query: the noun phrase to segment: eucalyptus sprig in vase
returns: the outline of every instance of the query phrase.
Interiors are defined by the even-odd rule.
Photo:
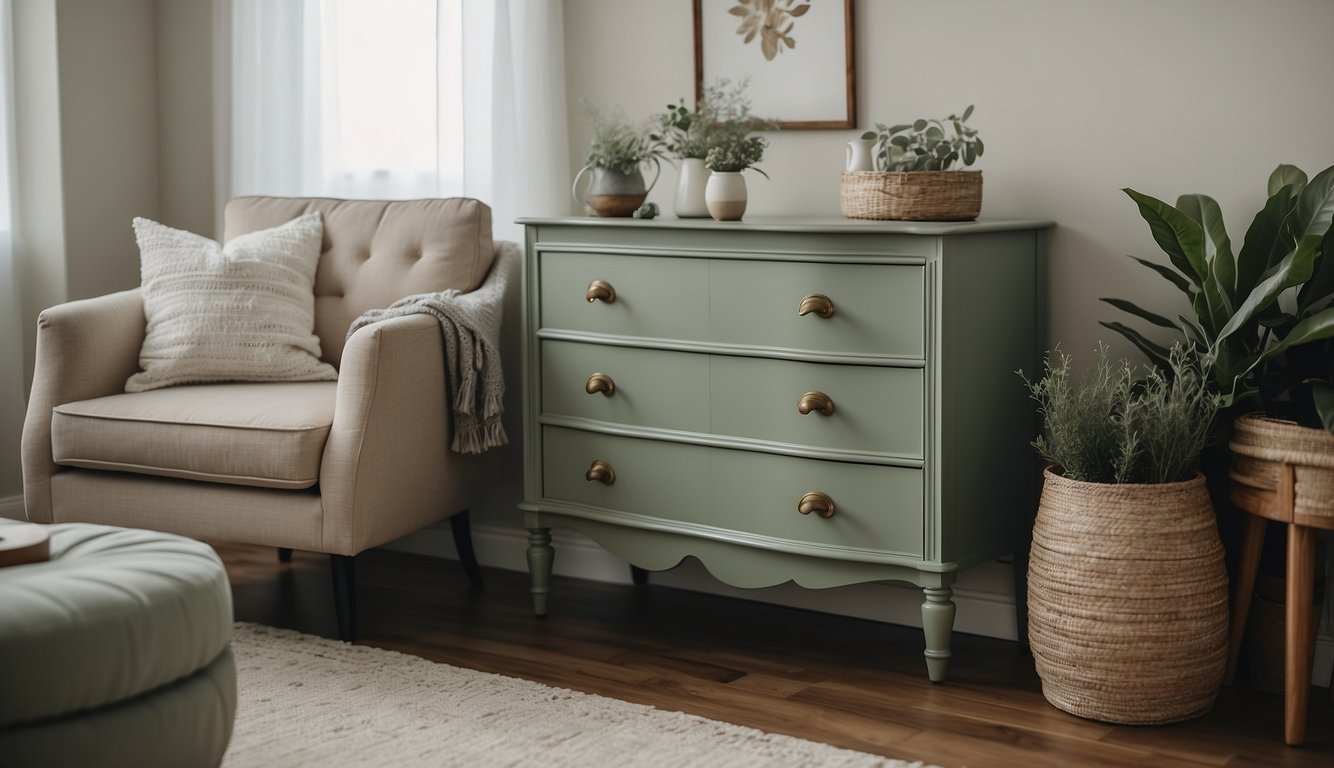
[[[679,218],[705,218],[710,215],[705,202],[705,189],[710,172],[704,163],[711,148],[728,142],[728,136],[746,136],[753,128],[772,127],[768,121],[758,120],[752,113],[749,99],[746,94],[749,78],[736,81],[721,79],[703,89],[693,111],[686,106],[683,99],[674,105],[670,104],[659,118],[659,132],[654,138],[661,140],[668,156],[681,160],[673,211]]]

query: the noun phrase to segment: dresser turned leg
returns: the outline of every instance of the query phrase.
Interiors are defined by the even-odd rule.
[[[952,588],[923,588],[925,601],[922,605],[922,619],[925,642],[924,656],[926,661],[930,681],[935,683],[944,682],[951,653],[950,648],[950,640],[957,607],[952,601]]]
[[[548,599],[554,555],[554,550],[551,544],[550,528],[529,528],[529,545],[527,551],[527,559],[531,580],[531,592],[535,615],[544,617],[547,613]]]

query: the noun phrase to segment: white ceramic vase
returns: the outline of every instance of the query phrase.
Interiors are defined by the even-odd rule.
[[[737,221],[741,219],[747,205],[747,189],[745,179],[741,172],[723,172],[713,171],[709,177],[705,189],[705,202],[709,214],[717,221]]]
[[[704,218],[710,215],[705,200],[705,190],[710,172],[704,165],[703,158],[683,158],[674,201],[674,212],[678,218]]]

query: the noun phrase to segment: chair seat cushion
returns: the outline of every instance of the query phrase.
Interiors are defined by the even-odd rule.
[[[221,561],[207,544],[171,534],[87,524],[50,524],[50,561],[0,568],[0,729],[120,702],[189,676],[213,663],[230,642],[233,617],[229,580]],[[0,519],[0,535],[11,523]]]
[[[298,383],[238,383],[174,387],[133,394],[122,394],[58,405],[52,419],[53,459],[57,465],[269,488],[302,489],[317,484],[324,446],[333,420],[336,382],[306,382]]]

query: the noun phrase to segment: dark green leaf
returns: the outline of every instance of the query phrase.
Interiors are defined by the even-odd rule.
[[[1130,258],[1151,269],[1175,285],[1184,293],[1189,297],[1193,294],[1191,283],[1183,276],[1167,267],[1146,259],[1135,257]]]
[[[1291,185],[1298,191],[1307,184],[1307,176],[1301,169],[1295,166],[1281,163],[1271,174],[1268,181],[1268,194],[1271,198],[1283,187]]]
[[[1316,381],[1311,383],[1311,392],[1315,407],[1324,427],[1327,431],[1334,432],[1334,383]]]
[[[1207,339],[1203,330],[1197,323],[1183,315],[1179,314],[1178,317],[1179,323],[1179,327],[1182,328],[1189,341],[1202,349],[1207,349],[1209,346],[1209,340]]]
[[[1283,259],[1256,287],[1246,298],[1229,321],[1220,331],[1216,342],[1221,342],[1253,319],[1257,314],[1271,305],[1282,291],[1304,282],[1310,278],[1313,268],[1313,264],[1321,238],[1317,237],[1307,237],[1302,239],[1297,248]]]
[[[1289,233],[1294,239],[1315,235],[1320,236],[1330,229],[1334,219],[1334,165],[1320,172],[1303,188],[1298,196],[1296,205],[1289,219]]]
[[[979,138],[972,142],[975,148],[976,154],[979,158],[983,155],[984,146],[982,140]]]
[[[1146,220],[1156,241],[1179,271],[1200,287],[1206,278],[1208,270],[1204,255],[1204,235],[1201,225],[1182,212],[1162,201],[1126,187],[1124,192],[1134,200],[1138,206],[1142,217]]]
[[[976,154],[971,145],[967,145],[964,151],[963,157],[965,166],[971,166],[976,160]]]
[[[866,140],[871,140],[877,138],[877,134],[871,131],[867,131],[861,135],[861,139]]]
[[[1238,255],[1235,294],[1239,302],[1249,295],[1264,274],[1268,271],[1291,250],[1283,233],[1283,223],[1295,204],[1295,198],[1290,187],[1282,187],[1269,198],[1261,211],[1257,213],[1245,236],[1241,250]]]
[[[889,128],[888,132],[892,134],[897,133],[908,130],[914,128],[914,126],[906,124],[898,124]],[[923,123],[926,121],[922,121]]]
[[[1226,231],[1221,210],[1216,201],[1207,195],[1182,195],[1177,202],[1177,207],[1200,224],[1207,236],[1206,245],[1206,258],[1211,267],[1211,271],[1224,295],[1234,304],[1237,299],[1235,291],[1236,267],[1229,236]]]
[[[1314,268],[1312,277],[1299,289],[1297,304],[1300,313],[1314,306],[1319,306],[1334,297],[1334,227],[1322,239],[1321,251]]]
[[[1292,329],[1279,343],[1273,345],[1262,354],[1262,359],[1271,359],[1289,348],[1311,342],[1327,338],[1334,337],[1334,308],[1328,308],[1300,321]]]
[[[969,105],[965,110],[960,120],[966,121],[972,114],[974,109],[974,105]]]
[[[1137,331],[1118,322],[1108,322],[1102,321],[1101,325],[1119,333],[1126,338],[1133,344],[1154,364],[1165,369],[1170,369],[1169,353],[1166,348],[1148,339]]]
[[[925,134],[928,139],[938,141],[944,138],[944,131],[940,128],[932,124],[926,131]]]
[[[928,121],[924,119],[916,119],[912,125],[912,129],[916,131],[924,131],[928,125]]]
[[[1166,318],[1143,309],[1128,301],[1114,298],[1101,298],[1100,300],[1120,310],[1141,318],[1157,326],[1179,330],[1177,324]]]

